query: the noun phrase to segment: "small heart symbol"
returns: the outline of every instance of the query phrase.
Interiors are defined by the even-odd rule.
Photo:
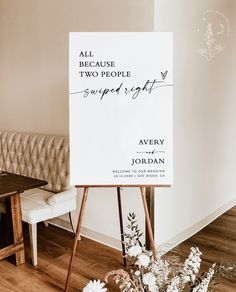
[[[162,78],[164,81],[167,75],[168,71],[167,70],[163,73],[162,71],[161,73]]]

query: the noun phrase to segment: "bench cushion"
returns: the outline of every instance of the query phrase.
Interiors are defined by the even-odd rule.
[[[72,188],[58,194],[54,194],[50,192],[40,189],[36,188],[26,191],[21,194],[21,202],[22,216],[22,220],[28,223],[33,224],[46,220],[52,219],[53,218],[67,213],[72,211],[76,209],[76,195],[77,193],[75,188]],[[0,201],[0,212],[5,212],[5,206],[4,201]],[[53,195],[55,199],[51,202],[51,206],[48,202],[49,198]],[[58,201],[55,196],[60,195]]]

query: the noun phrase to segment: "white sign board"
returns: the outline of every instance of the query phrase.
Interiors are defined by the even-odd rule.
[[[102,185],[165,185],[172,184],[173,169],[172,162],[172,91],[173,87],[172,64],[172,33],[84,33],[74,32],[70,34],[69,87],[70,109],[70,170],[71,184],[83,186]]]

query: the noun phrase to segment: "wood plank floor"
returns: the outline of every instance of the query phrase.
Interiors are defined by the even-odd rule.
[[[6,292],[10,291],[21,292],[50,292],[63,291],[70,257],[70,253],[73,237],[71,233],[52,226],[46,228],[43,224],[39,224],[38,229],[38,267],[33,267],[30,262],[30,252],[27,225],[24,226],[26,250],[26,263],[17,268],[6,260],[0,261],[0,292]],[[214,262],[220,263],[224,261],[236,263],[236,207],[234,207],[198,233],[180,245],[180,250],[184,259],[188,255],[190,246],[198,246],[203,253],[202,258],[203,259],[202,266],[206,269]],[[105,272],[122,267],[122,262],[121,253],[113,249],[83,237],[79,245],[73,270],[71,292],[81,291],[89,279],[99,278],[103,279]],[[236,291],[236,283],[228,282],[225,281],[221,286],[221,291],[226,291],[231,292]],[[117,291],[114,287],[110,287],[110,291]]]

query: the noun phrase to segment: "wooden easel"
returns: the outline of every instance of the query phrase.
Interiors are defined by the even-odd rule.
[[[89,188],[94,187],[98,187],[96,186],[83,186],[84,188],[80,209],[76,231],[74,238],[70,261],[67,276],[65,288],[65,292],[69,291],[70,284],[73,264],[77,247],[79,237],[81,229],[82,222],[85,209],[88,193]],[[150,248],[152,249],[154,258],[156,261],[157,257],[157,251],[156,251],[154,239],[151,222],[146,199],[146,187],[151,187],[149,186],[137,186],[140,188],[143,205],[145,214],[146,222],[147,233],[148,233],[150,244]],[[124,237],[122,213],[121,202],[121,187],[125,187],[127,186],[117,186],[117,194],[119,211],[120,227],[121,235],[122,247],[123,257],[125,254]],[[126,267],[126,260],[124,257],[124,264]],[[76,186],[77,188],[82,186]],[[136,186],[131,186],[134,187],[138,187]],[[127,187],[131,187],[130,185]]]

